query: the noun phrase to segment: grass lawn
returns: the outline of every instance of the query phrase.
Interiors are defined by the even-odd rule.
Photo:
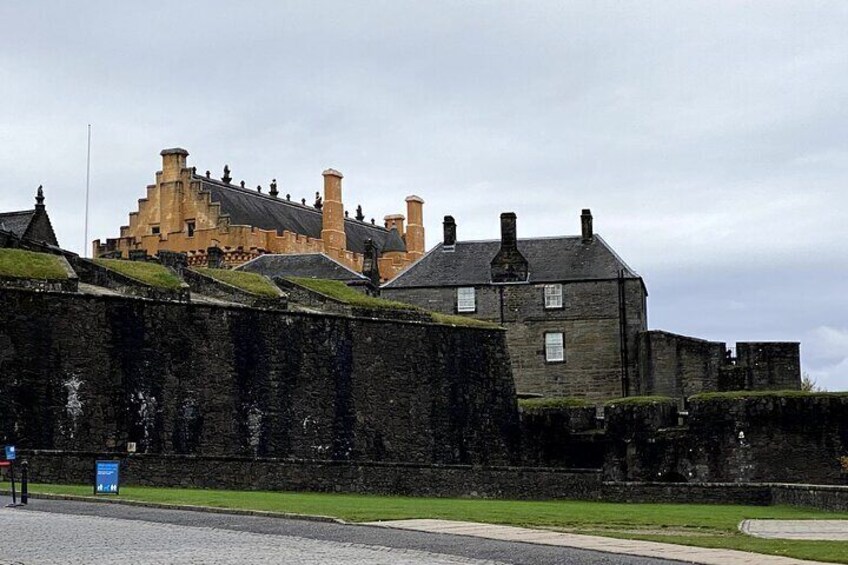
[[[227,269],[216,269],[195,267],[194,269],[201,274],[233,286],[251,294],[267,297],[276,298],[281,296],[281,292],[268,278],[256,273],[241,271],[235,271]]]
[[[434,518],[503,524],[635,539],[641,539],[707,547],[726,548],[788,556],[803,559],[848,563],[848,542],[769,540],[749,537],[737,532],[738,524],[745,519],[848,519],[848,513],[833,513],[782,506],[765,507],[733,505],[631,504],[567,501],[522,501],[401,497],[336,494],[202,490],[198,489],[169,489],[142,487],[122,487],[120,498],[160,503],[183,504],[332,516],[353,522],[417,518]],[[91,486],[45,485],[30,485],[30,492],[91,495]]]
[[[0,253],[0,275],[9,277],[20,278],[58,280],[68,279],[68,274],[64,268],[59,257],[55,255],[33,252],[19,249],[1,248]]]
[[[96,264],[124,275],[151,286],[157,287],[170,290],[180,289],[183,283],[181,279],[165,267],[157,263],[116,259],[105,259],[99,258],[93,260]]]

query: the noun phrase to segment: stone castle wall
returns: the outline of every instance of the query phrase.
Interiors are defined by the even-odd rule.
[[[216,456],[291,457],[309,459],[399,461],[460,464],[506,464],[519,459],[518,418],[503,331],[448,327],[441,325],[177,303],[127,297],[79,295],[0,289],[0,432],[23,449],[124,450],[128,442],[135,442],[142,453],[176,453]]]

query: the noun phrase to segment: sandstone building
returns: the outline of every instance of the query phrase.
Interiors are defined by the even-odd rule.
[[[737,343],[734,357],[724,343],[708,341],[647,329],[647,291],[644,282],[593,229],[592,212],[585,208],[581,215],[581,236],[517,239],[516,216],[512,213],[501,214],[501,240],[458,241],[454,217],[445,216],[443,242],[398,276],[381,287],[381,296],[436,311],[493,321],[505,326],[513,373],[519,393],[586,398],[595,401],[635,395],[663,395],[681,399],[700,392],[730,390],[797,389],[801,386],[798,343]]]
[[[147,196],[139,200],[138,210],[130,213],[128,225],[121,227],[119,237],[93,243],[94,256],[115,255],[128,256],[131,251],[143,251],[152,256],[163,250],[187,253],[189,265],[207,265],[209,247],[222,249],[222,261],[225,266],[237,266],[263,254],[323,253],[357,272],[362,272],[370,239],[379,272],[384,279],[390,278],[424,255],[423,199],[413,194],[406,199],[407,215],[397,214],[386,216],[384,226],[366,221],[359,206],[354,218],[349,216],[342,199],[342,173],[332,169],[324,170],[323,195],[317,193],[314,205],[293,201],[290,195],[281,196],[273,179],[266,194],[259,185],[256,189],[247,189],[242,182],[234,185],[228,166],[220,180],[211,178],[211,172],[199,176],[194,168],[187,166],[188,151],[180,148],[162,150],[162,170],[156,173],[156,183],[147,187]]]

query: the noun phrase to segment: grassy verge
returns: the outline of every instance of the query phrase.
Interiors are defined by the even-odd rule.
[[[702,393],[691,396],[689,400],[696,401],[700,401],[730,399],[756,398],[841,398],[848,397],[848,391],[836,392],[812,392],[796,390],[779,390],[775,391],[740,391],[718,392]]]
[[[330,516],[354,522],[419,518],[433,518],[524,526],[632,539],[642,539],[697,546],[735,549],[815,560],[848,563],[848,542],[769,540],[749,537],[737,532],[738,524],[745,519],[848,519],[848,513],[832,513],[781,506],[765,507],[755,506],[676,504],[627,504],[569,501],[522,501],[401,497],[337,494],[227,491],[192,489],[166,489],[143,487],[122,487],[120,498],[160,503],[199,505]],[[91,486],[45,485],[30,485],[30,492],[91,495]]]
[[[295,277],[285,277],[291,282],[349,305],[359,307],[379,309],[412,310],[419,310],[414,306],[394,301],[386,300],[366,295],[351,288],[341,281]]]
[[[134,261],[115,259],[105,259],[99,258],[93,260],[96,264],[151,286],[172,290],[180,289],[183,283],[180,278],[160,264],[140,261]]]
[[[193,268],[199,273],[235,287],[254,295],[275,298],[280,296],[280,291],[269,279],[257,273],[242,271],[236,271],[227,269]]]
[[[675,400],[669,397],[661,396],[634,396],[630,397],[627,397],[606,401],[604,406],[623,405],[640,405],[663,404],[676,404]]]
[[[492,328],[500,327],[495,324],[481,320],[459,316],[426,311],[414,305],[368,296],[353,289],[340,281],[294,277],[286,277],[289,281],[296,284],[334,299],[351,306],[374,309],[402,310],[418,312],[425,316],[429,316],[432,321],[440,324],[473,327]]]
[[[0,275],[9,277],[20,278],[59,280],[67,279],[68,275],[58,256],[18,249],[1,248],[0,253]]]
[[[527,412],[539,412],[549,410],[555,410],[564,408],[585,407],[590,405],[585,399],[573,397],[545,397],[541,398],[534,398],[518,399],[519,408]]]

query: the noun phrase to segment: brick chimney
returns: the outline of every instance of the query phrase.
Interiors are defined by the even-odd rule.
[[[528,280],[529,270],[528,262],[518,249],[517,240],[516,217],[515,213],[507,212],[501,214],[501,245],[500,249],[491,262],[491,274],[492,282],[524,282]]]
[[[323,241],[325,250],[346,250],[346,236],[344,226],[344,209],[342,199],[342,192],[341,181],[343,176],[340,172],[333,169],[328,169],[323,172],[324,184],[323,209],[322,207],[323,219],[321,237]]]
[[[165,149],[160,152],[163,161],[161,182],[170,182],[179,180],[181,172],[186,166],[187,157],[189,154],[187,150],[180,148],[173,148],[169,149]]]
[[[456,224],[454,219],[451,215],[444,216],[443,227],[443,247],[453,247],[456,243]]]
[[[416,260],[423,256],[425,249],[425,231],[423,223],[423,208],[424,200],[420,197],[415,195],[411,195],[406,198],[408,223],[405,240],[408,254],[412,260]]]
[[[593,239],[593,218],[590,209],[583,209],[581,215],[582,237],[582,241],[585,243],[590,243]]]
[[[404,226],[405,216],[402,214],[394,214],[390,215],[386,215],[384,218],[385,223],[385,227],[390,230],[394,227],[396,228],[400,236],[403,238],[405,234]]]

